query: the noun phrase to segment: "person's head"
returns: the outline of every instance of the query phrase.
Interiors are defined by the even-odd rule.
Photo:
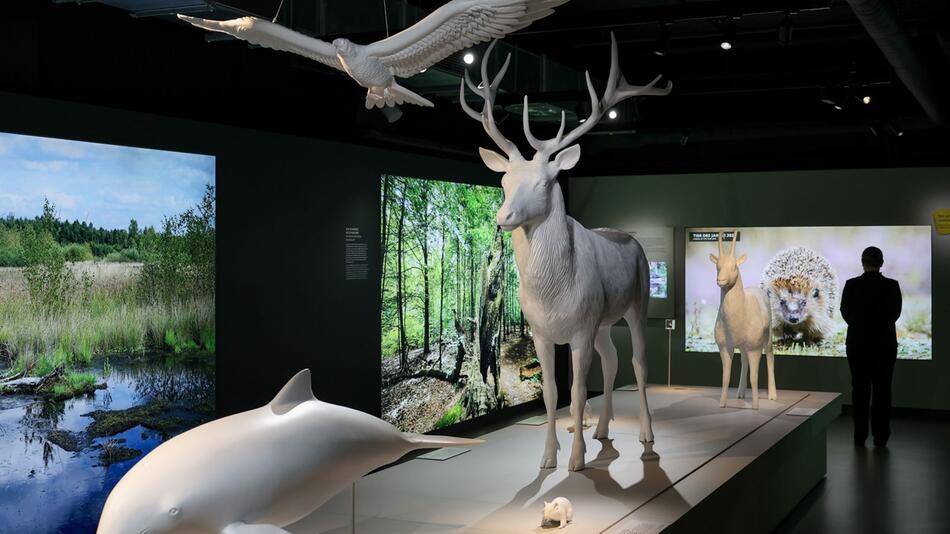
[[[861,259],[865,272],[879,272],[884,262],[882,252],[879,248],[872,246],[865,248],[862,254]]]

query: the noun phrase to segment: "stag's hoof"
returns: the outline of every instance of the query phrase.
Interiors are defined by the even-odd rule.
[[[604,439],[608,439],[609,431],[609,426],[606,424],[600,424],[595,431],[593,438],[599,440]]]
[[[639,437],[639,441],[642,443],[654,443],[654,435],[652,429],[647,431],[641,431]]]
[[[575,429],[575,426],[572,424],[567,427],[567,431],[570,433],[573,433]]]
[[[582,453],[579,458],[572,455],[569,464],[569,471],[580,471],[585,469],[585,461]]]
[[[773,401],[777,399],[777,394],[774,392],[770,392],[768,396],[768,400],[773,400]]]
[[[754,400],[752,403],[752,409],[758,410],[759,408],[759,404],[757,400]]]
[[[746,398],[746,394],[745,391],[740,390],[737,394],[737,398],[740,399],[744,399]]]
[[[543,457],[540,464],[540,469],[553,469],[557,467],[557,461],[556,457]]]

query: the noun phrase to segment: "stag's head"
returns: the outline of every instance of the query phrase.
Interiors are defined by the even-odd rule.
[[[524,98],[523,121],[524,135],[536,154],[530,159],[526,159],[514,144],[501,133],[493,117],[495,95],[510,63],[510,54],[494,79],[488,79],[487,62],[496,41],[491,44],[483,57],[481,65],[482,83],[477,86],[470,80],[467,70],[460,91],[460,103],[465,112],[483,125],[484,129],[503,153],[499,153],[485,148],[480,148],[480,154],[487,167],[494,171],[503,173],[502,182],[505,200],[496,215],[497,224],[504,230],[510,231],[520,227],[533,225],[545,219],[551,211],[552,197],[561,193],[554,185],[560,171],[573,168],[580,159],[580,148],[575,141],[595,126],[609,109],[625,99],[641,95],[667,95],[672,89],[671,83],[661,90],[654,87],[661,77],[657,77],[645,87],[628,85],[619,70],[616,39],[611,34],[611,66],[606,90],[602,98],[598,98],[588,71],[586,78],[591,104],[591,115],[576,128],[565,135],[565,115],[563,111],[559,130],[554,139],[539,140],[532,134],[529,121],[528,98]],[[484,100],[484,107],[480,113],[473,110],[467,103],[465,97],[465,86]]]
[[[709,254],[710,261],[716,265],[717,271],[717,284],[722,288],[728,289],[735,285],[739,276],[738,266],[745,262],[747,258],[745,254],[736,259],[735,255],[738,230],[734,230],[731,251],[729,254],[725,254],[723,248],[723,233],[719,232],[718,238],[719,256]]]

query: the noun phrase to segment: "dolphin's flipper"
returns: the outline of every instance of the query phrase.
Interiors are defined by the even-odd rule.
[[[311,388],[311,375],[309,369],[304,369],[291,378],[287,383],[270,403],[269,406],[274,413],[280,415],[287,413],[296,406],[301,403],[312,400],[316,400]]]
[[[268,524],[248,524],[241,522],[230,524],[222,530],[221,534],[291,534],[291,533],[277,526]]]
[[[473,439],[454,437],[435,435],[424,435],[420,434],[404,433],[403,436],[409,443],[413,444],[415,449],[439,448],[448,447],[461,447],[472,446],[484,443],[483,439]]]

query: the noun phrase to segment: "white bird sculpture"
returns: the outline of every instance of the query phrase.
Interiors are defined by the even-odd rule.
[[[283,527],[302,519],[362,476],[417,449],[476,445],[483,440],[402,433],[387,422],[365,413],[316,400],[311,390],[309,370],[303,370],[292,378],[268,405],[212,421],[172,438],[149,453],[127,472],[108,496],[96,534],[290,534]]]
[[[178,14],[179,18],[205,30],[225,33],[255,45],[295,53],[345,72],[361,86],[368,89],[365,105],[367,109],[406,103],[432,107],[432,102],[399,85],[395,79],[412,77],[454,53],[478,43],[503,37],[553,13],[553,8],[569,0],[451,0],[411,27],[380,41],[362,46],[341,37],[330,43],[294,31],[288,28],[256,17],[244,17],[225,21],[209,20]]]

